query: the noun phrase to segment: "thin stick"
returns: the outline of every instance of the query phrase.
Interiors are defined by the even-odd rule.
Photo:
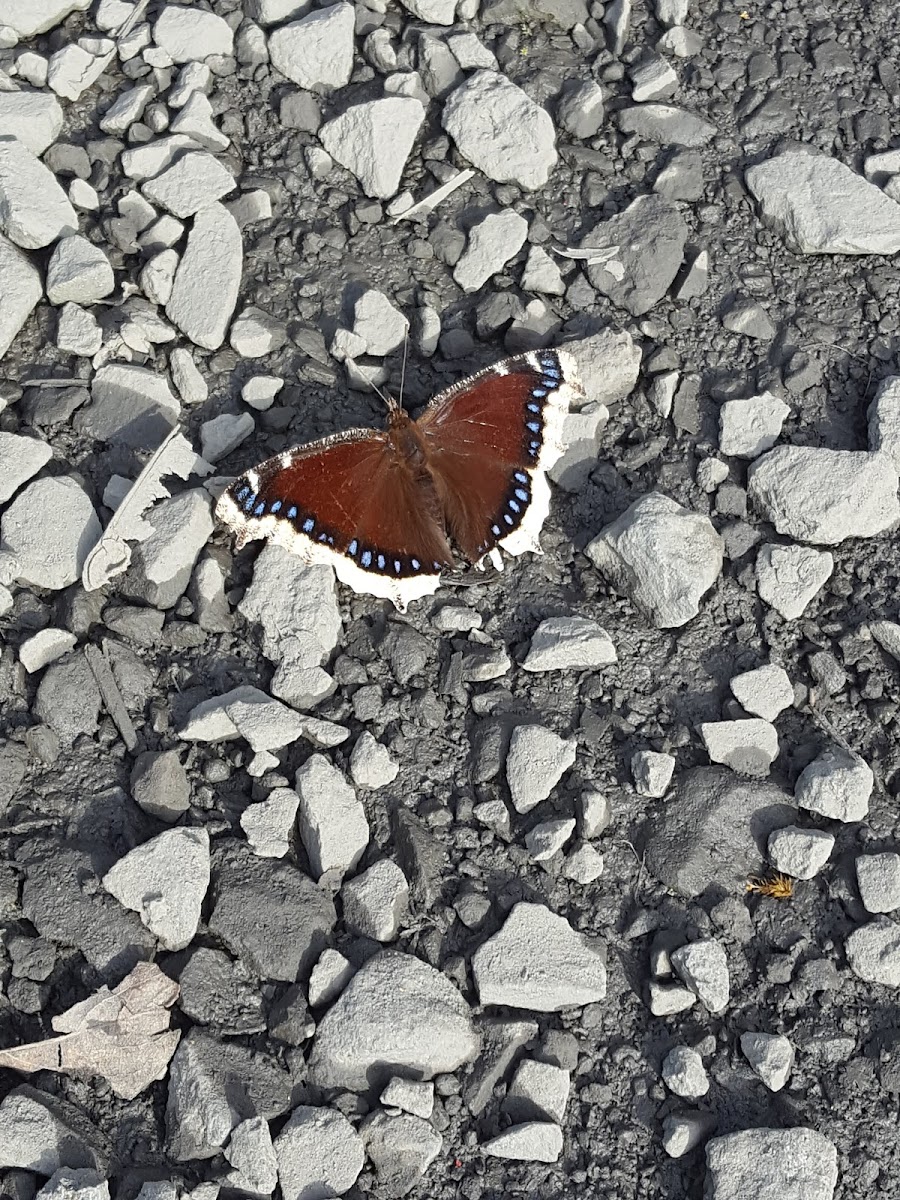
[[[404,335],[403,354],[401,372],[401,376],[399,400],[399,406],[403,408],[403,400],[408,348],[408,326]]]

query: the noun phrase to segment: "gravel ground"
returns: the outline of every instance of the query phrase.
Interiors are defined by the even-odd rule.
[[[295,1200],[347,1197],[840,1200],[899,1195],[900,853],[897,848],[900,456],[900,148],[894,150],[900,41],[894,4],[709,6],[694,0],[382,0],[317,7],[300,0],[0,1],[0,1196],[214,1200],[218,1190]],[[484,575],[464,571],[403,614],[272,545],[236,550],[212,509],[233,476],[295,444],[384,418],[373,384],[398,389],[407,339],[406,407],[511,353],[563,346],[575,359],[586,395],[567,420],[542,547]]]

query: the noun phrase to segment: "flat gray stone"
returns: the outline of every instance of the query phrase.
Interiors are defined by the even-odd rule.
[[[807,880],[813,878],[827,862],[834,847],[835,839],[833,835],[821,830],[803,828],[791,825],[774,831],[768,839],[768,858],[777,871],[797,879]]]
[[[563,739],[551,730],[539,725],[520,725],[513,730],[506,762],[506,773],[513,804],[517,812],[527,813],[548,797],[563,775],[575,762],[577,744],[575,739]]]
[[[107,296],[116,286],[112,267],[103,250],[78,234],[64,237],[58,241],[48,262],[46,283],[47,297],[51,304],[60,305],[70,302],[82,304],[91,304]]]
[[[0,521],[0,540],[12,559],[13,576],[22,582],[53,590],[60,590],[79,579],[87,555],[100,537],[101,526],[91,501],[77,481],[65,475],[31,482],[5,510]],[[53,529],[52,541],[47,538],[48,523]]]
[[[219,200],[236,188],[236,181],[230,171],[211,154],[204,151],[184,153],[180,158],[160,174],[144,183],[141,190],[150,201],[181,219],[190,217]]]
[[[16,137],[34,156],[41,156],[57,139],[63,126],[63,111],[56,97],[45,91],[12,91],[0,93],[0,137]]]
[[[543,1012],[553,1012],[600,1001],[606,996],[605,945],[573,929],[564,917],[556,915],[543,905],[521,902],[514,906],[500,931],[487,940],[473,955],[472,968],[481,1003],[509,1006]]]
[[[339,878],[354,867],[364,852],[371,836],[364,808],[340,771],[323,754],[314,754],[296,771],[295,784],[300,800],[298,823],[303,843],[310,861],[310,868],[316,879],[326,876]]]
[[[293,828],[299,804],[299,797],[291,789],[280,787],[272,790],[264,801],[248,805],[241,814],[240,823],[254,852],[261,857],[282,858],[288,853],[290,834]]]
[[[363,1141],[345,1116],[337,1110],[301,1105],[294,1109],[289,1120],[274,1141],[283,1200],[324,1200],[344,1194],[353,1186],[362,1169],[365,1158]]]
[[[699,729],[711,761],[730,767],[739,774],[762,777],[767,775],[779,751],[778,733],[770,722],[757,718],[742,719],[700,723]]]
[[[383,943],[391,942],[398,937],[401,922],[407,913],[409,901],[409,886],[400,866],[388,859],[382,859],[342,886],[341,893],[344,921],[349,930],[364,937]]]
[[[62,1168],[106,1170],[109,1152],[100,1133],[77,1107],[26,1084],[21,1084],[10,1091],[0,1103],[0,1168],[11,1168],[30,1171],[49,1177]]]
[[[385,1112],[375,1112],[366,1119],[360,1130],[368,1156],[375,1168],[379,1186],[394,1198],[404,1196],[414,1188],[443,1149],[443,1139],[428,1121],[418,1116],[406,1113],[392,1115]]]
[[[163,49],[175,63],[183,63],[214,56],[227,56],[232,54],[234,37],[231,28],[222,17],[199,8],[188,8],[172,4],[162,9],[153,26],[153,36],[155,43]]]
[[[533,635],[527,656],[522,664],[523,669],[530,672],[544,672],[552,670],[586,670],[611,665],[617,662],[617,654],[608,634],[593,620],[580,617],[556,617],[543,620]]]
[[[783,423],[790,413],[790,408],[770,392],[766,391],[757,396],[723,403],[719,411],[720,436],[719,449],[725,455],[753,459],[773,447],[781,433]]]
[[[321,565],[309,565],[282,547],[268,543],[255,560],[252,581],[237,609],[247,621],[262,626],[262,651],[271,662],[278,663],[287,658],[295,658],[294,649],[301,638],[310,642],[310,659],[304,660],[308,666],[319,666],[335,648],[343,628],[332,569]]]
[[[553,1063],[527,1058],[519,1062],[503,1104],[503,1109],[515,1121],[552,1121],[562,1125],[565,1115],[570,1089],[570,1071]]]
[[[47,443],[37,438],[28,437],[6,432],[0,432],[0,503],[5,503],[26,482],[36,474],[52,457],[52,449]]]
[[[733,677],[729,684],[732,694],[746,711],[767,721],[774,721],[781,712],[793,705],[794,701],[793,687],[785,669],[777,664],[769,664]]]
[[[512,1126],[488,1141],[482,1144],[481,1149],[487,1155],[506,1159],[552,1163],[557,1162],[563,1150],[563,1132],[557,1124],[550,1122],[527,1122],[522,1124]]]
[[[748,494],[750,500],[779,533],[801,541],[821,545],[834,545],[852,537],[873,537],[892,527],[900,518],[897,468],[887,454],[834,450],[816,447],[782,446],[768,452],[754,462],[750,468]]]
[[[454,1070],[477,1056],[479,1041],[467,1002],[443,974],[412,956],[394,951],[383,951],[366,961],[319,1023],[309,1061],[310,1080],[318,1087],[363,1091],[383,1085],[398,1071],[423,1080]]]
[[[716,127],[701,117],[675,106],[658,103],[644,103],[623,109],[618,114],[618,121],[621,132],[628,135],[636,134],[644,140],[663,145],[672,145],[694,148],[702,147],[709,143],[716,134]]]
[[[179,402],[172,393],[164,376],[147,368],[123,363],[111,363],[97,369],[92,381],[92,403],[79,411],[75,418],[76,430],[96,439],[141,449],[155,448],[178,422],[181,410]]]
[[[745,175],[748,188],[759,203],[762,222],[774,229],[794,252],[810,254],[862,254],[891,255],[900,250],[900,207],[881,190],[836,159],[824,155],[787,151],[747,169]]]
[[[190,806],[191,786],[177,750],[141,752],[135,761],[130,780],[131,794],[137,805],[152,816],[169,823],[175,822]]]
[[[631,599],[658,628],[680,627],[697,615],[701,598],[715,583],[721,572],[724,554],[723,542],[707,516],[691,512],[660,493],[654,492],[642,497],[588,544],[584,552],[620,593]]]
[[[461,155],[489,178],[499,182],[513,182],[526,189],[543,187],[557,161],[554,126],[549,114],[506,77],[497,71],[479,70],[469,77],[446,98],[441,118],[443,127],[453,139]]]
[[[660,798],[664,796],[670,784],[676,764],[676,759],[670,754],[646,750],[636,751],[631,760],[631,769],[636,791],[639,795],[644,795],[653,798]]]
[[[833,1200],[838,1177],[837,1150],[831,1141],[811,1128],[795,1127],[788,1129],[757,1128],[713,1138],[706,1145],[706,1195],[709,1200],[737,1200],[751,1196],[756,1200]]]
[[[454,268],[454,281],[466,292],[477,291],[512,258],[517,254],[524,244],[528,231],[528,221],[513,210],[505,210],[500,213],[489,214],[469,231],[467,246]]]
[[[575,358],[579,377],[585,392],[584,403],[590,402],[611,405],[629,396],[636,385],[640,371],[642,358],[641,348],[627,332],[608,327],[599,332],[579,340],[566,343],[565,350]]]
[[[196,216],[176,273],[171,295],[166,307],[166,315],[191,341],[207,350],[218,349],[224,341],[236,303],[242,275],[243,249],[240,231],[234,217],[217,201],[202,209]]]
[[[856,873],[861,898],[867,911],[876,914],[891,912],[900,907],[900,855],[894,852],[883,852],[877,854],[861,855],[856,858]]]
[[[119,585],[122,594],[134,600],[140,600],[162,609],[172,608],[187,589],[196,562],[214,529],[209,494],[202,488],[194,488],[162,500],[149,512],[147,519],[155,532],[134,547],[131,564]]]
[[[874,920],[853,931],[846,940],[845,947],[848,963],[856,976],[866,982],[879,984],[889,987],[900,987],[900,925],[885,916],[879,916]]]

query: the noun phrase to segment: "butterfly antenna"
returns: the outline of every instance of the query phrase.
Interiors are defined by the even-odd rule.
[[[381,390],[373,380],[369,379],[369,383],[373,390],[385,405],[389,413],[398,408],[397,402],[388,394]]]

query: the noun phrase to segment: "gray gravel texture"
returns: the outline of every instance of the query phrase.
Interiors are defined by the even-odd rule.
[[[619,0],[461,1],[357,4],[352,56],[304,92],[264,61],[265,35],[306,10],[271,0],[198,0],[238,32],[236,56],[216,55],[207,87],[215,128],[201,143],[238,181],[202,222],[231,245],[240,224],[244,256],[235,315],[255,306],[273,322],[249,322],[241,352],[217,343],[219,321],[182,315],[186,286],[176,285],[175,340],[139,341],[125,305],[149,253],[138,253],[121,153],[168,135],[158,109],[179,68],[118,61],[30,137],[68,193],[74,178],[96,188],[99,210],[78,209],[78,229],[110,259],[117,287],[103,302],[85,301],[108,341],[124,329],[132,362],[165,379],[171,352],[187,347],[202,379],[181,363],[181,427],[199,451],[203,423],[228,416],[214,432],[223,477],[315,436],[381,421],[381,403],[358,387],[369,372],[399,388],[400,358],[328,352],[352,342],[357,299],[374,288],[412,322],[404,402],[413,409],[456,378],[529,346],[575,342],[607,327],[630,333],[642,355],[637,387],[611,399],[597,454],[569,488],[556,488],[540,556],[508,560],[502,575],[460,577],[401,617],[384,603],[339,589],[340,630],[327,654],[241,604],[260,553],[210,529],[200,481],[168,480],[200,512],[159,543],[190,541],[190,555],[153,573],[145,545],[128,574],[91,593],[76,580],[113,476],[134,479],[172,420],[169,402],[123,412],[89,399],[91,360],[58,349],[57,310],[45,300],[9,339],[0,288],[0,431],[46,441],[53,455],[34,478],[67,480],[30,497],[44,502],[20,578],[0,560],[0,1048],[52,1036],[50,1019],[150,956],[184,988],[173,1022],[184,1034],[168,1076],[126,1103],[101,1080],[0,1070],[0,1194],[29,1199],[58,1165],[96,1169],[125,1200],[151,1179],[212,1200],[219,1185],[272,1191],[277,1157],[284,1198],[332,1194],[309,1186],[303,1139],[321,1125],[346,1157],[327,1166],[343,1195],[430,1200],[538,1198],[900,1197],[898,950],[894,914],[871,916],[859,895],[859,857],[897,851],[900,762],[897,641],[868,627],[898,620],[900,569],[893,530],[828,542],[834,566],[801,615],[786,619],[758,595],[754,563],[762,543],[789,545],[748,501],[745,457],[697,472],[718,451],[721,404],[770,392],[790,406],[777,445],[864,451],[869,407],[883,379],[900,374],[900,284],[891,229],[841,243],[877,253],[803,253],[816,227],[768,228],[744,178],[747,169],[805,146],[854,170],[898,138],[900,27],[889,1],[731,6]],[[440,124],[445,97],[491,61],[555,121],[558,155],[535,164],[535,190],[476,173],[431,214],[391,222],[392,179],[371,162],[369,190],[324,154],[316,130],[351,107],[380,99],[390,73],[418,66],[425,115],[398,187],[418,199],[468,165]],[[691,619],[661,629],[584,556],[586,545],[652,491],[710,520],[725,542],[725,565]],[[605,994],[579,1005],[483,1006],[471,962],[519,904],[543,906],[605,953]],[[177,950],[166,950],[142,918],[140,898],[123,906],[100,883],[117,861],[174,826],[208,833],[210,886]],[[728,682],[772,662],[785,669],[795,696],[775,718],[780,750],[764,780],[710,767],[699,726],[746,716]],[[218,742],[178,737],[195,706],[243,686],[274,692],[306,731],[252,750],[223,707]],[[313,752],[371,785],[346,801],[366,850],[322,862],[315,804],[294,777]],[[798,826],[834,835],[830,860],[787,901],[744,890],[747,877],[765,875],[772,827]],[[793,787],[804,768],[835,746],[870,766],[875,784],[842,821],[794,806]],[[505,766],[513,729],[540,726],[577,747],[573,765],[533,803],[512,805]],[[521,668],[541,622],[570,615],[596,622],[616,649],[608,665],[538,672]],[[452,276],[471,228],[502,209],[526,218],[528,239],[478,290],[462,290]],[[356,924],[399,933],[387,947],[345,925],[340,885],[389,859],[409,882]],[[65,21],[0,50],[0,69],[98,34],[95,5],[67,4]],[[433,1111],[391,1126],[377,1100],[393,1062],[413,1077],[436,1070]],[[744,1034],[784,1035],[797,1054],[785,1086],[770,1092],[741,1048]],[[272,814],[267,858],[254,853],[243,814],[281,788],[301,793],[300,823]],[[690,1105],[663,1085],[663,1063],[676,1046],[698,1054],[710,1088]],[[153,93],[138,136],[104,133],[98,123],[120,92],[145,82]],[[626,277],[552,254],[552,247],[608,246],[617,228],[651,240],[621,246]],[[660,800],[636,790],[630,762],[645,750],[675,756],[672,789]],[[56,661],[27,672],[18,649],[45,627],[70,632]],[[418,959],[413,1003],[392,1018],[387,1006],[396,952]],[[573,840],[536,862],[524,839],[537,826],[576,819]],[[542,294],[519,287],[534,246],[550,252],[552,271]],[[58,229],[40,228],[22,252],[44,278]],[[285,381],[254,408],[248,424],[241,388],[261,374]],[[363,1044],[380,1019],[402,1044],[388,1062]],[[4,243],[0,269],[30,296],[35,276]],[[516,946],[523,971],[555,961],[543,936]],[[772,1136],[714,1143],[708,1169],[703,1142],[747,1131],[797,1130],[797,1142]],[[333,1016],[319,1044],[314,1030],[343,1004],[361,1029],[357,1043]],[[688,942],[710,957],[697,973],[676,967]],[[237,197],[264,191],[273,215],[243,222],[259,202]],[[661,195],[604,233],[601,226],[656,190]],[[799,1154],[811,1167],[800,1184],[782,1164]],[[553,1068],[554,1103],[530,1078]],[[170,214],[158,236],[185,251]],[[586,870],[585,845],[601,854],[602,873]],[[900,180],[900,160],[873,181]],[[14,0],[0,27],[30,5]],[[659,52],[676,76],[649,66]]]

